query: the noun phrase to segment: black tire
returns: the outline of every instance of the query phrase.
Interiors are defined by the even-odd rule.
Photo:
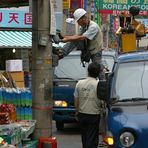
[[[64,126],[64,123],[59,121],[56,121],[56,126],[57,130],[60,130],[58,131],[63,130]]]

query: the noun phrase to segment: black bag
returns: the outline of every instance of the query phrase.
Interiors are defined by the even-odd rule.
[[[87,48],[88,42],[87,38],[85,41],[84,39],[84,49],[81,50],[81,61],[83,65],[83,67],[85,67],[85,63],[90,61],[91,57],[91,53],[90,52]]]
[[[81,53],[81,61],[84,62],[89,62],[91,57],[91,55],[89,51],[90,50],[85,49],[87,50],[82,50]]]
[[[101,80],[98,82],[97,89],[97,95],[98,99],[106,101],[104,100],[107,100],[108,94],[108,81],[106,80]]]
[[[85,50],[81,51],[81,61],[83,65],[83,67],[85,67],[85,63],[90,61],[91,57],[91,55],[89,51],[90,50]]]

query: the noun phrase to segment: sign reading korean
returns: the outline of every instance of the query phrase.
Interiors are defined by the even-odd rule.
[[[99,9],[104,11],[105,9],[105,11],[112,10],[109,12],[113,11],[111,12],[116,11],[123,11],[123,10],[127,11],[129,10],[131,6],[135,6],[140,8],[140,11],[144,11],[147,12],[148,10],[148,0],[98,0],[99,2]],[[147,13],[146,14],[147,16]]]
[[[28,12],[24,11],[8,10],[0,10],[0,27],[11,28],[32,28],[32,14]]]

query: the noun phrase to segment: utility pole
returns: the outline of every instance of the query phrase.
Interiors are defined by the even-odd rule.
[[[87,0],[86,10],[87,12],[88,17],[91,19],[91,0]]]
[[[50,35],[49,37],[50,31],[50,17],[51,19],[50,12],[50,0],[32,0],[32,19],[33,17],[32,24],[32,43],[33,41],[32,50],[32,85],[33,105],[33,119],[37,120],[35,130],[33,134],[33,138],[38,139],[41,137],[51,137],[52,135],[52,90],[53,86],[52,82],[53,78],[52,59],[52,45]]]

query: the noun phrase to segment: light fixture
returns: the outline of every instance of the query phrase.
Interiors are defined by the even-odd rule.
[[[126,131],[124,132],[120,135],[120,141],[121,145],[125,148],[128,148],[133,146],[135,142],[135,138],[133,134],[133,133]]]
[[[54,101],[54,107],[67,107],[68,105],[66,101],[59,100],[55,100],[57,101]]]
[[[16,51],[15,47],[12,51],[14,54]]]

